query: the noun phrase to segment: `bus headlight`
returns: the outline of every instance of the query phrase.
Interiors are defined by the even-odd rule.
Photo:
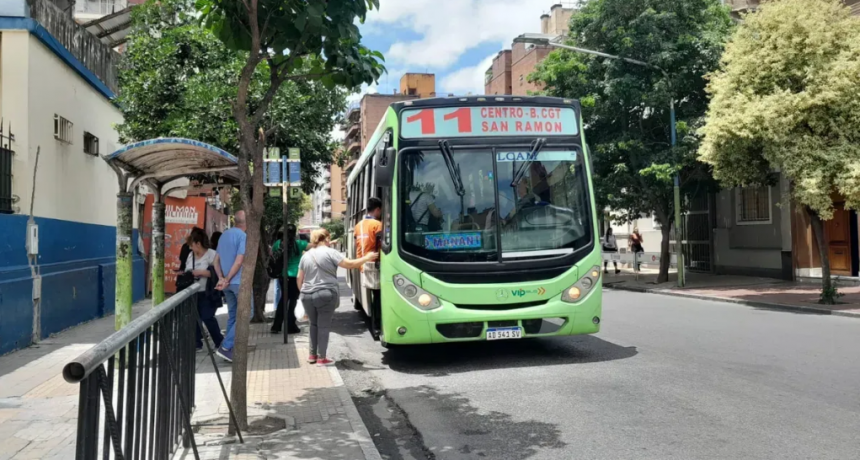
[[[596,266],[591,269],[572,286],[564,291],[562,297],[562,301],[569,303],[575,303],[579,301],[589,293],[599,281],[600,271],[600,266]]]
[[[395,288],[410,304],[419,309],[424,311],[428,311],[440,308],[442,304],[437,297],[422,289],[401,275],[397,274],[393,279]]]

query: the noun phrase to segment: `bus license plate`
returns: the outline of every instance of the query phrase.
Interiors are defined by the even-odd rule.
[[[509,327],[505,328],[491,328],[487,329],[486,336],[486,340],[520,339],[522,338],[522,332],[521,328],[517,327]]]

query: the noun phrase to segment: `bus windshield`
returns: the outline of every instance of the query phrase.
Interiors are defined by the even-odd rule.
[[[531,157],[528,149],[454,149],[453,165],[462,181],[464,194],[460,194],[443,155],[439,150],[407,151],[401,154],[400,194],[401,210],[400,232],[404,250],[431,260],[446,262],[482,262],[558,256],[571,253],[591,242],[590,196],[582,154],[578,148],[555,148],[547,146]]]

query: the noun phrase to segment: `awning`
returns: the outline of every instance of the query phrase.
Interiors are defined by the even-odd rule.
[[[193,140],[180,138],[158,138],[131,144],[105,157],[105,161],[112,166],[122,169],[133,182],[130,190],[138,183],[145,180],[163,184],[180,177],[187,177],[192,180],[203,179],[208,183],[238,184],[237,158],[224,150],[209,144]]]
[[[93,20],[83,24],[82,25],[87,31],[99,38],[101,42],[113,48],[125,43],[132,24],[131,12],[133,5],[130,5],[123,9]]]

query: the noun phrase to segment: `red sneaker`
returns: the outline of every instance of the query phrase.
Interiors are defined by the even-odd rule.
[[[317,356],[315,355],[309,355],[308,359],[308,363],[313,364],[317,363]]]
[[[320,366],[330,366],[334,364],[334,361],[330,359],[326,358],[321,358],[315,363]]]

